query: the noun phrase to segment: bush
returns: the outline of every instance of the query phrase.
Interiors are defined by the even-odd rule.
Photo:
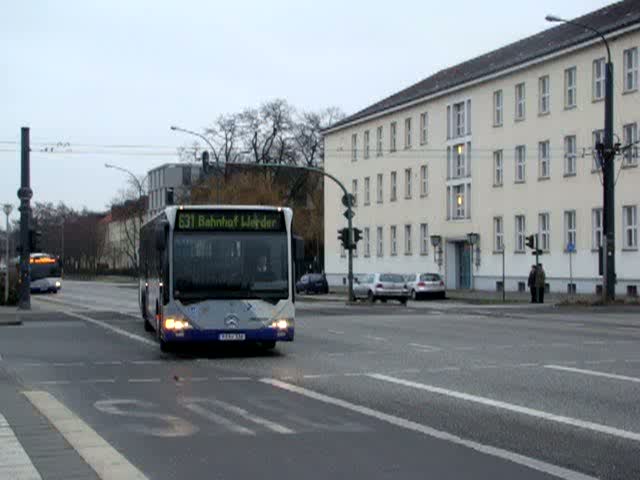
[[[17,275],[13,274],[10,278],[9,291],[8,303],[6,305],[17,305],[18,301],[18,280]],[[0,275],[0,305],[5,305],[4,300],[5,300],[5,286],[6,276],[3,271]]]

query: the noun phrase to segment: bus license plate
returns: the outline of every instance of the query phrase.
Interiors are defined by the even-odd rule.
[[[247,338],[246,337],[244,333],[223,333],[219,334],[219,340],[222,341],[243,341]]]

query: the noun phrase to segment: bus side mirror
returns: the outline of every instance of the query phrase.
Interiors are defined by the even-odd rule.
[[[167,240],[168,224],[160,224],[155,232],[155,239],[156,249],[162,251],[166,249],[167,244]]]

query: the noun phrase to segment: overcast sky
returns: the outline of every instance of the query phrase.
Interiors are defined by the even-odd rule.
[[[188,138],[168,130],[171,123],[199,130],[221,113],[237,111],[280,96],[301,109],[317,109],[335,105],[350,114],[439,70],[550,27],[543,19],[548,12],[572,18],[612,3],[604,0],[525,0],[391,1],[295,0],[270,1],[117,0],[2,1],[0,17],[0,203],[17,203],[16,192],[19,186],[19,146],[20,126],[32,127],[32,185],[35,201],[63,201],[77,208],[104,209],[126,180],[124,174],[103,167],[109,161],[143,175],[152,166],[176,160],[173,149],[188,142]],[[133,155],[131,146],[106,155],[98,145],[150,145],[143,155]],[[57,142],[70,143],[71,153],[49,154],[38,151]]]

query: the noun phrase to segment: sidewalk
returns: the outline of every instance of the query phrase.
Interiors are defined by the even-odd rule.
[[[48,309],[32,301],[31,304],[31,310],[20,310],[15,306],[0,306],[0,326],[4,326],[21,325],[23,318],[27,318],[35,314],[35,315],[47,312]]]

